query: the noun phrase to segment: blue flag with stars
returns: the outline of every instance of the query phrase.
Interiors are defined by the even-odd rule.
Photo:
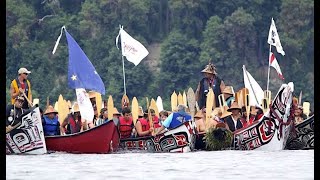
[[[105,87],[103,81],[86,55],[77,43],[69,33],[65,30],[67,40],[68,44],[69,55],[68,74],[68,86],[73,89],[82,88],[92,90],[98,92],[103,95],[105,95]]]

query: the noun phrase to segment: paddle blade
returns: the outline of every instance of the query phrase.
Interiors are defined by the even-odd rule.
[[[309,117],[310,111],[310,103],[308,102],[303,102],[303,113],[308,117]]]
[[[108,118],[109,120],[113,119],[114,107],[113,99],[111,95],[109,95],[107,103],[108,114]]]
[[[138,101],[136,97],[133,97],[131,109],[133,110],[131,110],[132,112],[132,116],[134,124],[135,125],[138,118],[139,110],[139,106]]]
[[[171,109],[173,113],[176,109],[177,107],[177,101],[178,103],[177,98],[177,94],[174,92],[176,91],[174,91],[171,96]]]
[[[122,109],[125,107],[129,107],[129,103],[130,103],[128,96],[125,94],[124,94],[121,101],[121,105]]]

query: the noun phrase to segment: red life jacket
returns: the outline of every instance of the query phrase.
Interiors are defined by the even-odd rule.
[[[159,122],[159,118],[156,116],[155,115],[153,119],[154,127],[154,128],[158,128],[161,127],[160,123]]]
[[[131,116],[129,120],[130,121],[126,121],[124,118],[124,117],[121,116],[119,119],[119,123],[120,125],[119,129],[121,137],[121,139],[126,138],[130,138],[133,127],[133,120]]]
[[[142,131],[147,131],[151,128],[150,127],[149,121],[148,121],[144,118],[139,118],[138,121],[140,121],[142,127]]]
[[[241,119],[240,117],[240,121],[242,124],[243,128],[248,126],[248,124],[245,118],[243,116]]]
[[[79,116],[77,123],[71,114],[69,114],[68,117],[68,123],[69,121],[66,134],[71,134],[75,133],[80,132],[82,124],[81,119]]]

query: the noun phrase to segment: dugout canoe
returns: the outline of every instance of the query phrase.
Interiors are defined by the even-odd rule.
[[[139,150],[149,152],[189,152],[194,150],[195,140],[195,125],[193,121],[188,121],[181,125],[176,128],[156,136],[150,136],[134,138],[120,139],[120,149],[125,150]]]
[[[6,132],[6,154],[43,154],[47,153],[46,145],[45,140],[40,113],[38,105],[34,106],[22,114],[13,125],[14,128],[10,131]]]
[[[48,152],[49,151],[54,151],[72,153],[78,154],[87,153],[105,154],[117,151],[119,146],[119,139],[120,135],[118,130],[114,122],[110,121],[101,125],[85,131],[68,135],[50,136],[46,136],[45,139]]]
[[[237,150],[270,150],[272,151],[277,150],[281,150],[285,149],[285,145],[289,139],[289,134],[294,130],[293,125],[294,108],[292,108],[292,103],[293,83],[288,83],[281,86],[277,94],[271,104],[269,109],[260,119],[256,121],[252,124],[246,127],[237,130],[233,132],[232,142],[230,145],[230,149]],[[197,135],[196,142],[196,149],[207,150],[206,146],[207,144],[203,138],[206,134]],[[225,135],[217,135],[220,137],[226,136]],[[225,131],[220,131],[221,133],[225,133]]]
[[[314,149],[314,115],[312,115],[301,123],[295,125],[295,132],[294,130],[291,134],[290,132],[289,138],[286,145],[286,149],[293,150],[299,150],[310,149]]]

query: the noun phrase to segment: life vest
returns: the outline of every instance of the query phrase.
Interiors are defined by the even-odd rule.
[[[54,119],[49,119],[45,114],[43,117],[45,121],[45,124],[43,128],[44,128],[44,135],[47,136],[59,135],[58,133],[59,123],[57,116],[56,115]]]
[[[69,114],[68,117],[68,122],[66,134],[71,134],[75,133],[80,132],[82,124],[81,119],[81,118],[79,115],[77,123],[71,114]]]
[[[28,80],[24,80],[25,88],[25,93],[27,96],[30,101],[31,93],[31,86],[29,81]],[[22,87],[21,86],[20,81],[17,79],[19,78],[12,80],[11,85],[12,86],[13,86],[15,92],[19,92],[19,87]],[[15,98],[11,98],[11,103],[14,104],[15,100]],[[27,101],[23,102],[27,104],[25,105],[28,105],[28,102]],[[18,87],[18,83],[16,82],[19,82],[19,86]],[[26,108],[24,105],[23,108]]]
[[[124,118],[125,117],[120,117],[119,119],[120,123],[119,132],[120,130],[120,135],[121,139],[126,138],[130,138],[133,127],[133,120],[131,116],[130,118],[127,122]]]
[[[142,129],[142,131],[148,131],[150,128],[150,124],[148,120],[144,118],[139,118],[138,121],[140,121]],[[144,137],[138,134],[137,135],[137,136],[142,137]],[[145,136],[147,136],[146,134]]]
[[[173,113],[172,122],[170,123],[170,127],[169,125],[168,129],[172,129],[175,128],[180,125],[187,121],[190,121],[191,120],[191,116],[185,113],[179,112],[175,112]]]
[[[202,109],[206,104],[206,100],[207,94],[209,91],[209,82],[208,78],[203,78],[200,82],[199,100],[199,108]],[[218,97],[221,93],[220,84],[221,86],[221,80],[217,75],[216,77],[215,75],[213,85],[212,83],[211,87],[214,93],[216,101],[216,107],[219,107],[219,101],[217,101]]]
[[[154,116],[153,120],[154,128],[157,128],[161,127],[158,116]]]

